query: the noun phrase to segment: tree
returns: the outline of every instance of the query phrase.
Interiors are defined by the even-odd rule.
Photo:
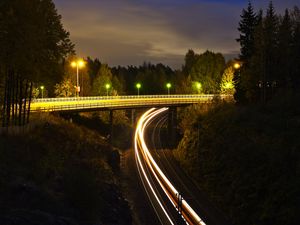
[[[249,61],[249,65],[242,69],[242,74],[241,79],[240,86],[244,94],[243,98],[243,102],[255,102],[259,100],[259,96],[263,101],[265,94],[265,86],[263,84],[267,83],[263,80],[266,80],[265,75],[266,54],[265,50],[266,46],[264,39],[264,25],[263,12],[261,9],[258,14],[257,21],[257,25],[254,32],[254,51]]]
[[[247,9],[243,9],[242,11],[241,20],[239,23],[239,25],[238,29],[240,33],[240,37],[236,40],[240,43],[241,47],[240,60],[247,64],[248,61],[251,57],[253,53],[254,49],[254,31],[257,24],[257,17],[255,13],[252,5],[250,1],[249,0]]]
[[[243,103],[248,102],[249,98],[253,99],[253,88],[251,88],[252,84],[251,79],[252,81],[254,75],[251,71],[250,66],[251,68],[250,62],[252,58],[255,53],[255,38],[257,27],[262,17],[262,11],[257,15],[254,11],[253,6],[249,0],[247,9],[242,9],[241,19],[238,29],[240,33],[240,37],[236,40],[240,43],[241,48],[240,53],[239,60],[242,61],[242,68],[238,69],[234,74],[234,78],[235,88],[236,91],[234,95],[235,99],[238,103]]]
[[[222,79],[220,85],[221,94],[234,94],[235,92],[235,87],[233,79],[234,77],[234,73],[235,71],[233,66],[232,64],[226,68],[222,76]]]
[[[75,96],[75,90],[74,86],[71,81],[70,79],[66,78],[60,83],[55,85],[55,90],[54,92],[57,97],[68,97]]]
[[[92,87],[92,91],[94,95],[106,95],[107,91],[109,91],[110,93],[112,86],[112,74],[110,69],[107,64],[101,64],[100,68],[94,80]],[[108,84],[111,86],[108,88],[106,88],[106,84]]]
[[[193,84],[192,80],[191,75],[185,76],[182,71],[177,71],[177,78],[176,82],[177,84],[176,89],[176,93],[181,94],[191,94],[192,92],[192,84]]]
[[[300,86],[300,75],[299,77],[300,71],[300,41],[299,43],[300,37],[300,9],[296,6],[295,6],[291,14],[292,18],[292,25],[293,23],[292,30],[293,35],[292,42],[292,54],[291,52],[292,58],[291,56],[292,61],[291,65],[292,69],[291,80],[292,78],[292,86],[294,90],[298,90],[299,92]]]
[[[263,79],[263,85],[264,89],[269,89],[270,86],[276,79],[275,75],[278,68],[278,65],[276,61],[276,57],[278,42],[278,18],[275,12],[272,1],[270,1],[269,6],[266,13],[266,16],[264,20],[263,36],[264,38],[265,48],[262,50],[265,51],[265,71]]]
[[[61,79],[64,59],[68,54],[73,53],[74,46],[69,39],[69,33],[63,29],[61,22],[61,16],[58,15],[52,0],[2,0],[0,4],[0,43],[1,47],[0,58],[1,72],[5,79],[5,88],[3,112],[3,126],[7,126],[11,124],[25,124],[29,119],[29,112],[33,86],[33,82],[45,84],[49,89]]]
[[[200,82],[202,84],[203,92],[206,93],[212,93],[214,94],[219,92],[220,88],[221,77],[225,67],[225,60],[222,54],[218,53],[214,53],[210,51],[207,51],[202,54],[197,56],[197,57],[196,61],[191,70],[191,74],[192,80],[196,82]]]
[[[289,12],[286,8],[285,13],[285,14],[279,26],[278,37],[278,50],[277,54],[278,58],[278,65],[280,65],[277,70],[276,76],[277,86],[286,88],[291,86],[291,72],[292,64],[291,64],[293,60],[292,57],[292,45],[293,41],[292,30],[292,22],[289,13]]]
[[[86,64],[88,65],[86,65],[88,69],[87,70],[88,76],[89,74],[91,84],[92,84],[101,66],[101,64],[100,60],[96,58],[97,59],[92,59],[91,57],[87,57],[86,62],[87,62]]]
[[[191,49],[189,49],[185,56],[185,64],[183,68],[183,73],[187,76],[189,75],[196,61],[196,56],[195,52]]]

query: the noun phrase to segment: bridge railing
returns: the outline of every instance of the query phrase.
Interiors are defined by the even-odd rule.
[[[105,96],[89,97],[55,98],[50,98],[36,99],[32,102],[31,107],[31,112],[45,112],[58,111],[81,110],[85,110],[113,108],[115,109],[153,106],[165,106],[185,104],[190,104],[212,102],[214,98],[228,99],[231,96],[227,95],[142,95],[138,96]]]
[[[123,95],[117,96],[99,96],[79,97],[68,97],[48,98],[41,98],[33,99],[32,102],[46,102],[73,101],[97,100],[104,100],[123,99],[147,99],[166,98],[164,99],[173,98],[179,98],[177,99],[184,98],[210,98],[219,97],[224,98],[232,95],[207,94],[203,95],[204,94],[194,94],[192,95],[139,95],[121,96]]]

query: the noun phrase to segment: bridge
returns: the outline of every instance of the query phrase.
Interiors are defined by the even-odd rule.
[[[167,107],[187,105],[201,103],[212,103],[215,99],[228,100],[232,100],[232,95],[217,95],[213,94],[209,95],[199,95],[157,95],[113,96],[87,97],[48,98],[43,98],[35,99],[31,102],[30,111],[34,112],[77,111],[109,110],[125,109],[129,109],[151,107]]]
[[[167,107],[169,108],[168,115],[168,134],[170,138],[169,142],[171,147],[175,142],[176,136],[175,132],[177,125],[177,112],[176,107],[194,104],[209,104],[216,100],[232,101],[233,97],[232,95],[220,95],[212,94],[202,95],[196,94],[194,95],[145,95],[123,96],[108,96],[86,97],[44,98],[34,99],[31,103],[30,112],[34,113],[57,112],[79,112],[103,110],[108,110],[110,113],[109,117],[110,129],[110,143],[112,143],[113,135],[113,111],[123,109],[131,109],[131,120],[134,125],[136,116],[135,109],[140,108],[158,108]]]

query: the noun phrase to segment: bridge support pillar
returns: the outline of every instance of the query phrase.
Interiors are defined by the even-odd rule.
[[[175,107],[169,107],[168,116],[168,128],[169,146],[170,148],[174,148],[176,144],[176,138],[177,120],[177,108]]]
[[[136,120],[136,113],[135,109],[131,109],[131,123],[132,127],[134,127]]]
[[[108,140],[110,145],[114,144],[113,143],[113,110],[110,110],[109,113],[109,140]]]

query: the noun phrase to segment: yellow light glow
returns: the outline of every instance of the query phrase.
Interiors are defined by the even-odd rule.
[[[71,65],[74,69],[75,67],[82,68],[86,65],[85,64],[84,60],[80,59],[76,61],[72,61],[71,64]]]
[[[196,82],[198,83],[196,85],[197,89],[201,89],[202,85],[200,82]]]
[[[232,82],[226,82],[225,85],[225,89],[229,89],[234,88],[234,84],[233,86]]]
[[[44,86],[39,87],[41,88],[42,91],[44,88]]]
[[[83,60],[79,60],[78,59],[77,64],[79,68],[83,68],[85,65],[84,61]]]
[[[235,63],[234,66],[235,69],[238,69],[242,66],[238,63]]]
[[[107,90],[108,89],[110,88],[110,84],[106,84],[105,86]]]
[[[74,69],[77,65],[77,64],[74,60],[72,63],[71,61],[71,65]]]

